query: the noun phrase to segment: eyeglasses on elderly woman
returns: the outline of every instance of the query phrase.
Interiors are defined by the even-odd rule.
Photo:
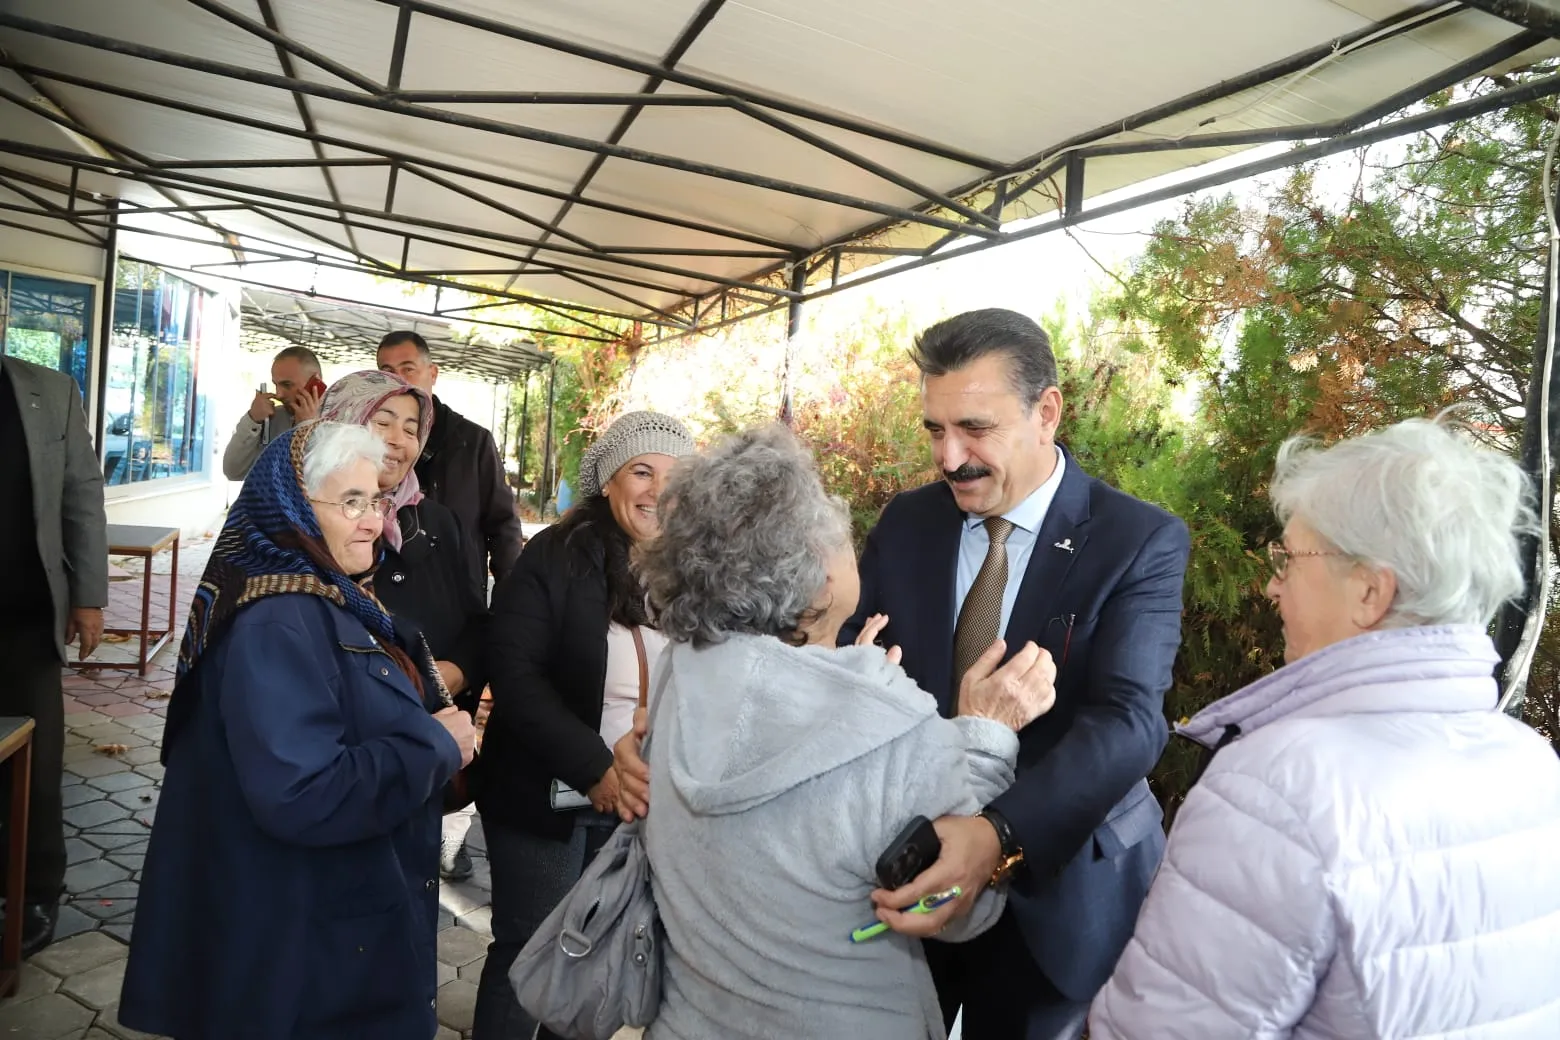
[[[310,497],[309,501],[317,505],[330,505],[337,506],[348,521],[355,521],[371,510],[383,517],[388,517],[394,510],[393,497],[385,495],[371,497],[363,496],[354,496],[339,500],[327,500]]]
[[[1289,549],[1280,541],[1270,541],[1266,548],[1267,554],[1275,576],[1281,580],[1285,577],[1290,561],[1297,558],[1320,557],[1346,557],[1352,555],[1339,550],[1310,550],[1302,551]]]

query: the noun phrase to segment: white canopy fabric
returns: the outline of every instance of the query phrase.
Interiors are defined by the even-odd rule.
[[[655,335],[701,328],[833,290],[844,276],[891,257],[916,263],[1008,239],[1026,218],[1085,219],[1096,196],[1273,140],[1337,139],[1471,75],[1553,53],[1545,15],[1512,14],[1546,5],[1378,0],[966,0],[961,3],[866,0],[5,0],[0,22],[0,219],[36,227],[40,213],[71,237],[97,241],[114,224],[126,250],[148,233],[205,242],[203,270],[246,278],[288,258],[447,287],[481,287],[481,301],[537,301],[611,339],[614,327],[588,325],[598,315],[643,320]],[[462,293],[443,318],[480,317]],[[1523,96],[1560,91],[1546,82]]]

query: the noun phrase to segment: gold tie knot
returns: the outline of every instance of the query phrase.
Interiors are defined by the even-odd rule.
[[[1001,517],[993,517],[985,519],[984,523],[990,542],[996,545],[1004,545],[1014,527],[1013,523]]]

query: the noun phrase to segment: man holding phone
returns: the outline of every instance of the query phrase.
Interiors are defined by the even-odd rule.
[[[316,417],[326,388],[321,376],[321,368],[317,356],[306,347],[292,346],[279,352],[273,360],[271,371],[272,390],[262,389],[257,392],[249,409],[240,419],[223,455],[223,472],[229,480],[243,480],[260,454],[271,441],[296,425]]]

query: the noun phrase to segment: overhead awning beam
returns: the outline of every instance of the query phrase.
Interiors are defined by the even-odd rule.
[[[688,72],[665,68],[657,64],[488,18],[421,0],[374,0],[381,3],[408,8],[418,13],[485,32],[645,75],[683,86],[740,99],[779,112],[807,119],[979,169],[994,171],[1002,169],[1003,164],[993,159],[867,122]]]
[[[0,55],[0,64],[24,74],[152,105],[297,139],[317,141],[322,144],[381,156],[404,168],[419,166],[468,178],[476,181],[565,201],[572,198],[569,194],[555,188],[458,166],[435,158],[387,148],[381,145],[324,134],[310,134],[298,128],[165,97],[89,78],[25,63]],[[770,248],[783,253],[795,253],[790,245],[742,230],[719,226],[598,199],[581,197],[572,199],[576,205]]]
[[[285,75],[296,80],[296,72],[288,45],[292,43],[282,34],[271,0],[256,0],[268,31],[266,38],[272,39],[278,61]],[[359,245],[352,225],[342,204],[342,200],[332,169],[327,166],[320,169],[321,176],[347,236],[348,244],[353,254],[366,257]],[[293,90],[291,96],[303,127],[307,132],[317,133],[318,129],[306,98],[302,92]],[[310,145],[316,158],[323,161],[327,158],[319,141],[313,141]],[[208,10],[222,7],[213,0],[188,0]],[[241,16],[233,15],[244,23],[250,21]],[[371,89],[379,89],[370,81],[366,81]]]
[[[41,196],[12,182],[4,176],[0,176],[0,187],[11,192],[17,196],[31,202],[41,210],[41,215],[65,220],[86,235],[99,246],[106,245],[106,236],[99,236],[90,230],[90,225],[71,212],[67,206],[56,203]]]
[[[1258,176],[1405,135],[1434,128],[1540,98],[1560,95],[1560,73],[1477,97],[1290,150],[1279,154],[1086,209],[1075,218],[1039,221],[1005,236],[1008,242],[1023,241],[1079,224]],[[845,282],[807,290],[804,300],[820,298],[933,264],[984,251],[999,243],[975,241],[939,254],[867,271]],[[705,333],[782,309],[788,304],[774,301],[690,331]],[[739,292],[727,291],[713,295],[714,299],[743,299]],[[687,332],[674,330],[661,336],[665,339],[682,338]],[[708,308],[711,297],[689,305]]]
[[[1560,4],[1538,0],[1465,0],[1468,6],[1482,10],[1513,23],[1541,32],[1552,38],[1560,38]]]
[[[272,189],[248,185],[235,187],[217,179],[202,177],[182,170],[165,170],[125,160],[118,160],[31,145],[24,142],[0,139],[0,153],[8,153],[70,166],[77,166],[124,174],[149,185],[176,183],[211,197],[234,201],[228,192],[238,192],[267,200],[276,200],[275,210],[311,217],[321,216],[306,209],[298,210],[290,207],[332,208],[326,201]],[[444,221],[390,214],[369,208],[345,204],[344,211],[370,219],[390,220],[407,226],[459,235],[466,238],[530,247],[538,241],[493,231],[482,231]],[[696,271],[626,256],[613,262],[636,269],[759,292],[785,295],[785,290],[706,272]],[[682,290],[675,287],[640,281],[609,272],[585,271],[589,275],[657,291],[681,295]],[[596,257],[590,251],[553,244],[546,247],[552,252],[589,259]],[[358,223],[359,228],[394,235],[409,234],[401,229]],[[551,264],[557,271],[580,270],[550,261],[534,261]],[[426,241],[441,242],[422,235]]]
[[[16,102],[35,114],[68,128],[113,154],[126,155],[139,161],[147,158],[135,150],[125,150],[123,146],[105,146],[106,136],[95,131],[69,111],[65,105],[46,88],[25,72],[18,70],[17,74],[49,104],[60,118],[56,118],[48,110],[35,105],[31,99]],[[157,187],[156,192],[172,204],[184,204],[185,200],[173,191]],[[223,234],[223,228],[201,216],[198,221],[218,235]],[[15,101],[15,96],[6,92]]]
[[[459,291],[473,296],[500,297],[504,306],[519,304],[540,307],[587,326],[593,325],[576,314],[565,313],[572,310],[627,321],[657,322],[639,315],[588,307],[502,290],[473,286],[423,272],[409,272],[396,276],[402,280]],[[131,207],[120,213],[117,220],[107,219],[109,211],[100,211],[95,214],[80,212],[74,215],[84,231],[89,228],[115,229],[119,231],[221,249],[222,243],[160,229],[142,227],[126,221],[125,217],[157,210],[141,210]],[[278,252],[276,248],[293,249],[298,247],[245,235],[244,249],[249,253],[267,258],[265,262],[299,262],[334,270],[355,271],[360,269],[349,263],[306,251]],[[31,209],[1,204],[1,209],[41,216],[56,215],[39,200],[31,200],[38,208]],[[197,267],[241,266],[245,261],[226,262],[191,265]],[[0,176],[22,178],[22,172],[0,167]],[[674,319],[672,323],[681,328],[683,323]]]
[[[662,57],[660,69],[668,71],[673,68],[724,5],[725,0],[705,0]],[[572,187],[569,198],[562,203],[552,221],[552,228],[559,229],[572,210],[576,200],[582,197],[605,163],[606,154],[597,153]],[[644,108],[643,102],[635,102],[624,111],[606,139],[612,145],[619,145]],[[635,97],[644,98],[654,94],[664,80],[663,74],[651,74]],[[524,263],[504,285],[508,289],[525,268]],[[535,257],[539,249],[534,248],[527,254],[527,264]],[[543,243],[550,236],[544,232]]]
[[[1411,104],[1540,45],[1547,37],[1541,32],[1525,31],[1467,59],[1427,79],[1414,84],[1351,116],[1327,122],[1266,129],[1195,135],[1164,141],[1127,142],[1083,147],[1069,154],[1090,158],[1101,156],[1126,155],[1171,150],[1221,148],[1324,138],[1348,133],[1400,110]]]
[[[1413,102],[1465,80],[1481,71],[1533,48],[1543,41],[1538,33],[1524,32],[1398,92],[1350,117],[1328,123],[1308,124],[1262,130],[1202,135],[1168,141],[1148,141],[1066,146],[1029,176],[1015,182],[1007,191],[1008,198],[1022,197],[1060,173],[1070,173],[1055,201],[1065,218],[1081,212],[1086,158],[1167,151],[1346,137],[1370,123],[1383,118]],[[870,236],[873,228],[850,234],[819,248],[819,254],[835,249],[855,252],[852,242]],[[923,252],[924,258],[946,259],[949,254],[937,255],[962,235],[949,233],[934,241]],[[1456,5],[1437,4],[1418,16],[1420,20],[1446,17],[1443,8]],[[786,265],[777,263],[754,277],[779,277]],[[1193,189],[1173,189],[1170,197]],[[1287,71],[1292,61],[1275,66]],[[973,185],[961,189],[961,193],[975,190]],[[883,224],[876,230],[886,230],[893,225]],[[1014,240],[1014,235],[1004,235],[1003,241]],[[1400,129],[1389,136],[1413,131]],[[1240,88],[1247,89],[1253,84],[1242,83]]]
[[[0,10],[0,26],[52,39],[195,71],[382,111],[540,143],[722,180],[949,230],[957,230],[981,237],[996,237],[998,233],[986,225],[970,225],[896,205],[705,162],[442,109],[412,105],[284,75],[278,75],[134,43],[18,15]]]
[[[369,93],[381,93],[385,89],[373,80],[299,43],[285,35],[274,22],[274,13],[269,13],[269,0],[259,0],[265,23],[261,24],[215,0],[185,0],[196,7],[208,12],[272,44],[280,55],[295,56],[340,79]],[[284,71],[291,65],[290,57],[282,61]]]

